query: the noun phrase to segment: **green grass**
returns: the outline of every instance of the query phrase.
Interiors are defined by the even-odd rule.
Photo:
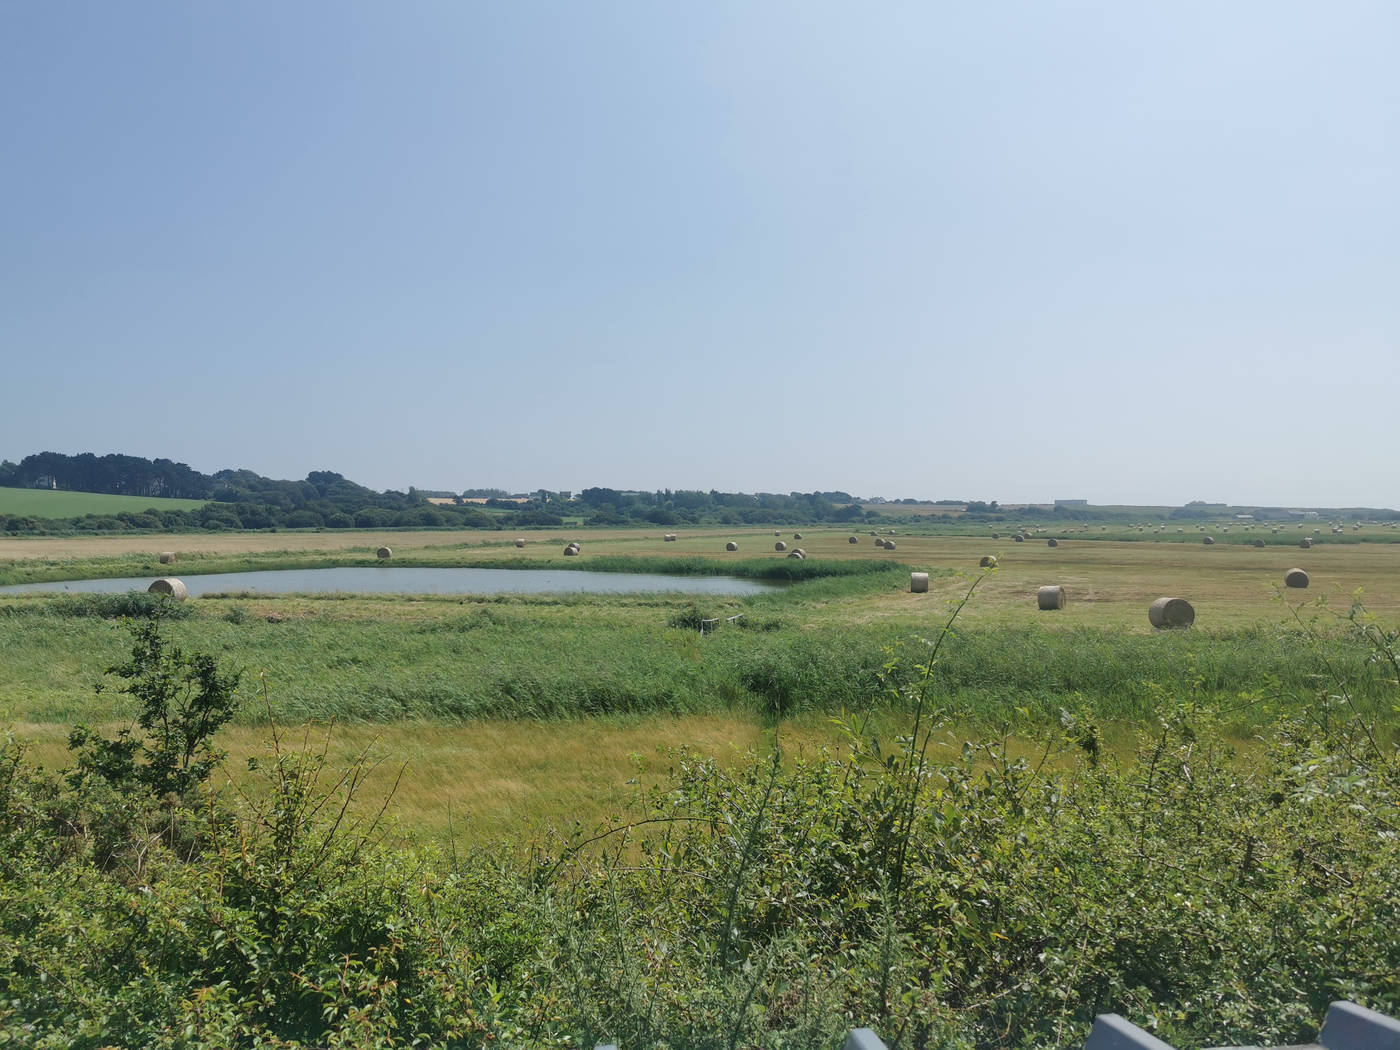
[[[96,515],[114,515],[121,512],[137,513],[153,508],[161,510],[196,510],[206,505],[206,500],[177,499],[21,488],[0,487],[0,514],[44,518],[68,518],[91,514]]]
[[[897,689],[911,680],[939,626],[886,620],[849,622],[883,580],[879,575],[798,582],[780,593],[744,598],[673,596],[593,596],[206,598],[179,608],[194,614],[168,626],[173,638],[247,669],[243,722],[317,720],[459,724],[483,720],[545,720],[736,712],[762,720],[871,707],[899,709],[910,702]],[[1389,687],[1362,649],[1340,634],[1313,640],[1299,629],[1255,627],[1140,635],[1093,627],[985,625],[955,630],[940,653],[931,683],[933,701],[960,724],[1028,730],[1058,723],[1062,709],[1086,714],[1106,724],[1141,723],[1167,702],[1192,700],[1220,711],[1227,726],[1243,736],[1276,716],[1317,702],[1320,675],[1329,664],[1367,704],[1379,705]],[[125,628],[110,616],[126,605],[60,596],[0,604],[0,720],[56,722],[126,716],[119,698],[93,692],[104,668],[124,654]],[[738,613],[744,618],[705,637],[685,624]]]

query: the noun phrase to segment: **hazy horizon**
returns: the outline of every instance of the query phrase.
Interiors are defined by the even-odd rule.
[[[682,5],[252,3],[229,6],[78,2],[0,8],[0,101],[11,161],[1,169],[0,334],[8,392],[0,453],[115,451],[294,479],[327,468],[373,488],[842,490],[861,495],[1134,505],[1397,506],[1400,359],[1400,69],[1393,60],[1400,7],[1379,1],[1098,6],[1060,0],[1014,9],[897,3],[859,10],[830,2]]]

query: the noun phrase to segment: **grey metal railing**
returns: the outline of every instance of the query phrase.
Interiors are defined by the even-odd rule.
[[[1400,1021],[1350,1002],[1338,1001],[1330,1005],[1316,1043],[1290,1047],[1285,1050],[1400,1050]],[[1116,1014],[1097,1015],[1083,1050],[1176,1050],[1171,1045]],[[888,1050],[886,1044],[869,1028],[852,1029],[843,1044],[842,1050]],[[615,1044],[599,1044],[594,1050],[619,1050]],[[1222,1048],[1212,1050],[1261,1050],[1255,1047]]]

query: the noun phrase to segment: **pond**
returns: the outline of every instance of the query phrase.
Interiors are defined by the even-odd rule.
[[[569,570],[402,567],[343,567],[333,568],[253,571],[179,576],[191,597],[220,593],[303,594],[333,593],[414,594],[683,593],[687,594],[741,596],[765,593],[778,589],[776,585],[728,577],[701,577]],[[43,593],[121,593],[132,590],[145,591],[155,577],[93,579],[0,586],[0,594]]]

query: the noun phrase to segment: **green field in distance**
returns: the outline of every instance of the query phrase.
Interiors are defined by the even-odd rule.
[[[208,500],[179,499],[23,488],[0,487],[0,515],[30,516],[44,518],[69,518],[88,514],[113,515],[122,512],[140,512],[152,508],[163,510],[196,510],[207,504]]]

